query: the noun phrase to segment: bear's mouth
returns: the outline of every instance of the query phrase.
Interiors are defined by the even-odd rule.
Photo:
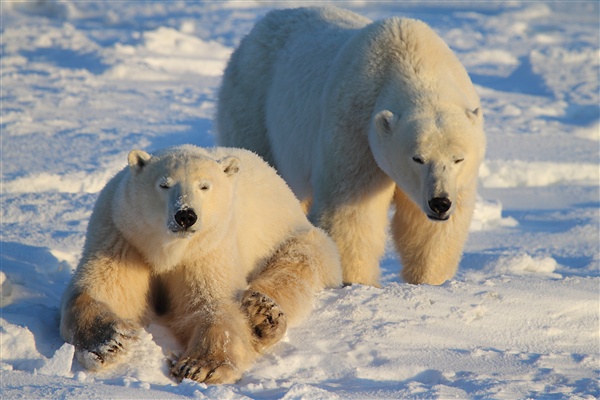
[[[171,233],[178,235],[185,236],[193,234],[196,232],[194,229],[173,229],[172,228]]]
[[[170,234],[181,237],[185,237],[193,235],[196,231],[197,230],[191,227],[185,228],[183,228],[176,224],[169,224],[168,230]]]
[[[427,217],[431,220],[441,222],[447,221],[450,217],[450,215],[437,215],[427,214]]]

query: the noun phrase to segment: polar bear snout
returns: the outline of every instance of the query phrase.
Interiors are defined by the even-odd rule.
[[[198,219],[196,212],[191,208],[185,208],[177,211],[174,216],[175,221],[179,228],[186,230],[194,225]]]
[[[436,197],[428,201],[428,205],[430,210],[434,213],[433,215],[428,213],[428,217],[433,220],[444,221],[448,219],[450,215],[448,212],[451,208],[452,204],[451,200],[446,197]]]

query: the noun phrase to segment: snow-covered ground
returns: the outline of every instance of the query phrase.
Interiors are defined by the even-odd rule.
[[[236,385],[210,386],[189,381],[177,385],[168,375],[167,360],[178,348],[163,327],[151,325],[125,363],[101,374],[84,371],[58,333],[59,300],[82,249],[87,222],[99,189],[124,163],[131,148],[153,150],[175,144],[214,145],[212,119],[220,76],[229,54],[258,18],[274,7],[299,6],[302,2],[230,1],[183,2],[169,1],[49,1],[14,2],[2,0],[1,34],[1,268],[1,398],[254,398],[258,399],[401,398],[599,398],[600,201],[599,132],[600,9],[598,1],[560,2],[401,2],[341,1],[335,3],[375,19],[399,14],[425,20],[450,44],[468,69],[484,102],[489,148],[480,176],[481,196],[462,264],[456,278],[439,287],[407,285],[398,278],[399,263],[390,246],[382,263],[385,285],[380,289],[356,286],[320,293],[313,315],[258,361]]]

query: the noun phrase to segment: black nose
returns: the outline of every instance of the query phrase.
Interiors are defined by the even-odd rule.
[[[184,228],[188,228],[194,225],[197,220],[197,216],[193,209],[188,208],[177,211],[175,215],[175,220],[180,227]]]
[[[428,203],[431,210],[438,214],[443,214],[447,212],[451,207],[452,203],[448,198],[442,197],[437,197],[432,199],[428,202]]]

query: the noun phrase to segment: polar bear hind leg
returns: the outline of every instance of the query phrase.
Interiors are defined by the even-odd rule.
[[[260,292],[252,290],[246,290],[242,296],[242,308],[248,317],[255,339],[255,347],[257,351],[261,351],[271,346],[281,339],[287,330],[287,318],[277,303],[272,299],[266,295]]]
[[[335,245],[323,231],[317,228],[312,228],[298,232],[282,244],[258,275],[250,280],[249,287],[243,295],[242,304],[256,335],[258,351],[283,337],[287,323],[293,324],[298,322],[311,311],[314,295],[320,290],[326,287],[339,287],[342,279],[339,269],[334,267],[339,261]]]

